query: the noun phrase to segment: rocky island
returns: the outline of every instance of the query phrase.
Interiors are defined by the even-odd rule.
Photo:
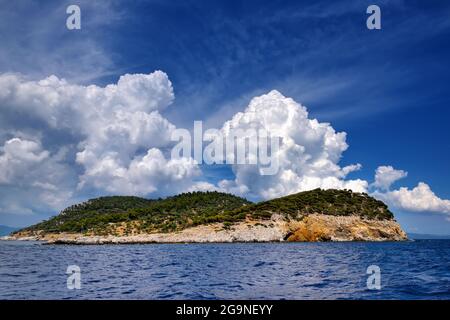
[[[328,190],[316,189],[254,204],[243,198],[221,192],[198,192],[186,193],[163,199],[148,199],[126,196],[115,196],[93,199],[67,208],[58,215],[35,225],[14,232],[8,239],[15,240],[43,240],[50,244],[164,243],[203,242],[266,242],[319,241],[396,241],[407,240],[407,236],[395,220],[393,214],[384,203],[364,193],[356,193],[349,190]]]

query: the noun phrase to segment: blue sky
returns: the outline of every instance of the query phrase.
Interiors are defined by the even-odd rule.
[[[191,128],[194,120],[203,120],[208,127],[219,127],[236,113],[245,109],[251,99],[274,89],[307,107],[311,118],[330,123],[336,131],[346,131],[349,148],[342,155],[340,166],[361,163],[362,169],[349,175],[353,179],[359,178],[371,182],[378,166],[388,165],[408,172],[407,177],[392,183],[391,190],[401,187],[413,188],[420,182],[426,182],[440,199],[450,199],[450,142],[449,111],[450,99],[450,42],[450,4],[445,1],[339,1],[216,1],[107,1],[95,4],[78,1],[82,14],[82,30],[69,32],[65,27],[65,7],[73,2],[49,1],[42,3],[23,1],[0,1],[0,37],[3,45],[0,51],[0,73],[18,73],[32,80],[39,80],[53,74],[74,84],[103,86],[116,82],[122,74],[147,73],[162,69],[173,84],[174,102],[159,113],[177,127]],[[76,135],[57,129],[52,129],[28,115],[2,109],[0,141],[1,146],[18,131],[41,132],[43,148],[54,154],[63,144],[76,145],[79,141]],[[449,215],[435,212],[408,212],[400,208],[393,211],[406,230],[416,232],[450,234]],[[43,205],[30,203],[30,214],[0,213],[0,224],[23,225],[37,221],[55,213]],[[366,27],[366,7],[374,3],[381,7],[382,29],[370,31]],[[232,179],[233,173],[229,167],[203,168],[203,177],[213,184],[225,178]],[[13,201],[24,202],[20,195],[13,199],[11,194],[24,186],[10,182],[0,186],[0,198],[12,206]],[[85,188],[70,199],[82,200],[108,192],[100,188]],[[75,157],[68,157],[65,165],[73,169],[69,174],[75,185],[84,168],[75,163]]]

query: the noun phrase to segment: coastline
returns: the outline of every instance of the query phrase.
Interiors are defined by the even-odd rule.
[[[164,233],[140,233],[128,235],[99,235],[75,233],[43,233],[38,231],[34,233],[20,233],[1,238],[0,240],[43,241],[47,244],[62,244],[85,245],[110,244],[134,244],[157,243],[237,243],[270,242],[319,242],[334,241],[338,242],[347,241],[404,241],[408,239],[406,234],[395,220],[370,220],[355,216],[335,216],[316,214],[309,215],[300,220],[286,220],[282,216],[274,214],[269,220],[247,220],[233,224],[232,226],[226,227],[221,223],[206,224],[188,228],[176,232]]]

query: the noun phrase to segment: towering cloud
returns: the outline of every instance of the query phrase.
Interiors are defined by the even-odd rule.
[[[161,115],[160,111],[168,107],[174,98],[172,86],[166,74],[160,71],[149,74],[128,74],[120,77],[117,83],[104,87],[75,85],[54,76],[38,81],[30,81],[19,75],[13,74],[0,75],[0,110],[17,117],[24,113],[35,123],[41,123],[40,133],[44,135],[51,148],[58,148],[60,143],[51,133],[61,136],[67,135],[69,140],[76,144],[74,158],[60,160],[72,163],[71,171],[78,175],[78,190],[92,189],[110,193],[147,195],[153,193],[173,193],[192,187],[192,179],[200,174],[197,166],[191,159],[171,160],[166,158],[165,154],[170,145],[170,134],[176,127]],[[36,165],[37,162],[48,163],[49,152],[43,149],[39,142],[20,139],[14,136],[6,142],[0,155],[0,166],[3,170],[0,176],[0,183],[18,183],[17,175],[22,174],[38,173],[43,169]],[[15,128],[14,132],[29,129],[25,123],[24,128]],[[81,172],[75,164],[81,166]]]
[[[285,195],[296,192],[318,188],[352,189],[361,192],[366,191],[368,185],[366,181],[360,180],[344,180],[347,174],[360,168],[360,164],[342,167],[338,164],[342,154],[348,147],[345,132],[336,132],[329,123],[321,123],[315,119],[310,119],[306,108],[290,98],[285,97],[277,91],[271,91],[270,93],[254,98],[244,112],[238,113],[223,125],[222,131],[227,135],[232,129],[264,128],[273,136],[281,137],[281,144],[277,155],[280,169],[276,175],[260,175],[260,165],[234,165],[233,170],[236,176],[235,180],[224,180],[220,182],[220,187],[231,192],[243,194],[251,194],[260,198],[267,199]]]

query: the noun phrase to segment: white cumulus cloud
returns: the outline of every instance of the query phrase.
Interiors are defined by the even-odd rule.
[[[393,207],[407,211],[418,212],[430,212],[450,214],[450,200],[445,200],[438,197],[425,182],[420,182],[417,186],[412,189],[402,187],[397,190],[391,191],[384,193],[376,192],[372,195],[384,201],[385,201]]]
[[[421,182],[415,187],[411,189],[404,187],[391,191],[390,188],[393,183],[400,179],[404,178],[408,175],[407,171],[395,169],[391,166],[379,166],[375,172],[375,181],[370,185],[376,189],[371,195],[386,202],[390,207],[409,212],[423,212],[446,213],[450,213],[450,200],[441,199],[433,192],[428,184]]]
[[[65,152],[64,147],[55,153],[44,150],[40,141],[28,140],[24,138],[16,137],[5,142],[0,149],[0,187],[5,188],[11,188],[2,196],[2,205],[0,211],[10,213],[16,212],[21,213],[32,212],[33,210],[29,207],[24,207],[23,204],[30,201],[34,202],[38,207],[40,202],[42,207],[60,207],[67,205],[67,201],[72,195],[72,190],[74,185],[73,180],[77,178],[72,174],[72,169],[64,162]],[[14,197],[19,195],[24,198],[17,203]],[[33,207],[34,203],[29,206]]]
[[[127,74],[120,77],[116,84],[111,84],[104,87],[93,85],[85,86],[70,83],[55,76],[51,76],[39,81],[29,80],[18,74],[0,74],[0,110],[18,117],[24,114],[45,124],[48,129],[43,134],[49,141],[53,137],[48,133],[53,129],[58,136],[69,135],[76,145],[72,159],[66,159],[71,165],[71,170],[78,181],[78,191],[87,190],[97,190],[102,193],[146,195],[151,194],[175,193],[191,187],[193,179],[199,175],[200,171],[192,159],[171,160],[165,154],[171,145],[170,134],[176,127],[159,113],[169,106],[174,98],[172,84],[164,72],[156,71],[149,74]],[[39,143],[15,138],[5,142],[0,160],[0,182],[19,182],[17,175],[42,174],[41,167],[33,165],[37,162],[49,163],[49,152],[43,149]],[[30,187],[48,190],[45,201],[54,202],[49,193],[55,185],[44,180],[35,182]],[[75,167],[75,163],[81,166],[81,171]]]
[[[233,170],[236,176],[234,180],[223,180],[218,184],[222,189],[239,194],[250,194],[265,199],[272,198],[315,188],[325,188],[350,189],[360,192],[365,192],[369,184],[363,180],[345,180],[346,175],[353,171],[361,169],[359,164],[347,166],[343,168],[338,164],[343,152],[348,148],[345,132],[336,132],[329,123],[321,123],[315,119],[310,119],[306,108],[275,90],[264,95],[254,98],[244,112],[240,112],[233,116],[231,120],[224,123],[222,130],[226,136],[235,129],[265,129],[272,137],[281,137],[281,145],[276,156],[279,163],[278,173],[274,175],[260,175],[260,165],[233,165]]]
[[[22,178],[31,170],[49,157],[49,153],[41,148],[40,143],[34,141],[24,140],[17,138],[13,138],[5,142],[5,143],[0,149],[0,183],[10,183]],[[22,177],[18,176],[22,174]]]
[[[383,190],[388,190],[392,184],[398,180],[403,178],[407,176],[408,172],[401,170],[397,170],[395,169],[391,166],[379,166],[376,170],[375,177],[375,181],[372,185],[376,188],[379,188]]]

